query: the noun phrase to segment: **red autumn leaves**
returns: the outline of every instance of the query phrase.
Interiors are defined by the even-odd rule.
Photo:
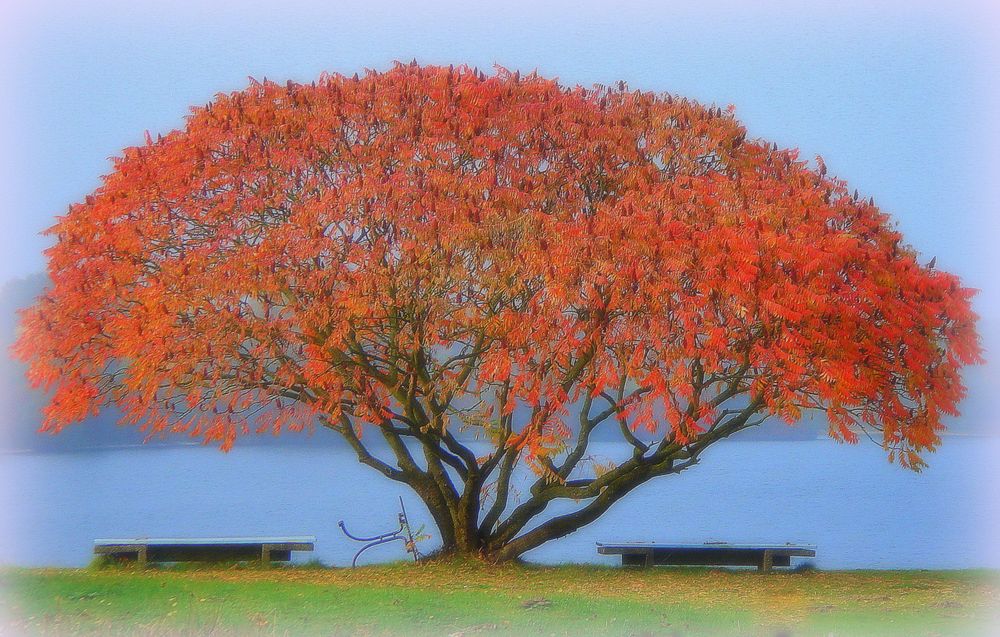
[[[358,430],[405,421],[402,404],[426,405],[438,427],[477,427],[497,445],[520,445],[535,456],[558,452],[572,428],[574,408],[585,396],[622,398],[618,415],[631,429],[692,440],[731,407],[759,399],[762,410],[794,422],[808,408],[825,411],[834,436],[851,439],[864,429],[911,465],[938,442],[942,415],[955,413],[964,391],[958,371],[980,359],[970,292],[953,275],[921,265],[879,209],[785,150],[749,138],[730,112],[667,96],[616,88],[566,88],[547,78],[500,71],[488,77],[471,68],[401,66],[355,78],[331,75],[309,85],[262,82],[193,110],[184,129],[125,152],[98,190],[63,216],[49,232],[59,240],[48,252],[53,288],[23,315],[24,330],[16,349],[35,382],[54,389],[44,427],[55,430],[112,402],[154,433],[181,431],[229,444],[249,428],[276,429],[346,416]]]

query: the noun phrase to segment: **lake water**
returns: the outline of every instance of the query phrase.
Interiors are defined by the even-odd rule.
[[[1000,440],[989,438],[949,438],[930,459],[931,466],[919,475],[888,464],[882,451],[870,444],[842,445],[827,440],[786,442],[725,441],[704,453],[702,463],[681,475],[665,477],[640,487],[594,524],[525,555],[532,561],[616,563],[614,558],[596,555],[595,541],[730,542],[802,542],[818,545],[817,565],[822,568],[1000,568],[1000,552],[995,544],[1000,522],[1000,499],[995,479]],[[0,455],[0,509],[7,514],[0,532],[0,564],[79,566],[89,562],[95,537],[251,535],[316,535],[315,557],[334,565],[347,565],[358,545],[344,538],[336,524],[342,518],[355,535],[391,531],[401,494],[415,526],[426,523],[431,534],[436,532],[424,507],[405,488],[358,464],[348,449],[326,447],[278,448],[238,447],[228,454],[206,447],[139,448],[113,451]],[[366,552],[369,561],[405,558],[398,542]],[[595,455],[621,456],[621,446],[596,443]],[[431,550],[435,541],[427,540],[420,548]]]

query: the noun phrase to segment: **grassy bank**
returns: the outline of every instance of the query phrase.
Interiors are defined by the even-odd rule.
[[[813,572],[768,574],[696,569],[625,570],[617,568],[563,566],[551,568],[516,566],[489,567],[467,563],[435,563],[416,566],[409,564],[351,569],[219,567],[136,571],[129,569],[15,569],[3,571],[2,612],[13,634],[270,635],[592,635],[954,635],[987,634],[1000,593],[996,572],[980,571]]]

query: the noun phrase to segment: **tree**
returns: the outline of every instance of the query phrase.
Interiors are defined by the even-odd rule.
[[[492,77],[467,67],[421,67],[415,63],[359,76],[324,75],[314,84],[258,82],[193,110],[183,129],[125,150],[99,188],[49,229],[57,243],[47,252],[53,286],[24,316],[16,353],[30,364],[30,379],[53,391],[42,429],[53,432],[112,403],[151,435],[180,432],[228,447],[242,434],[322,426],[343,437],[364,464],[416,491],[437,523],[444,550],[505,561],[591,522],[641,483],[690,468],[709,445],[774,416],[793,423],[808,409],[826,413],[833,438],[853,442],[866,433],[902,465],[919,469],[964,393],[959,369],[981,360],[970,291],[953,275],[922,264],[878,207],[788,150],[751,138],[728,110],[624,87],[566,88],[549,79],[500,69]],[[632,456],[605,467],[589,461],[587,442],[598,428],[616,432]],[[526,463],[537,475],[522,499],[510,497],[511,476]],[[577,503],[574,512],[536,521],[557,499]],[[479,456],[466,441],[472,433],[491,447]]]

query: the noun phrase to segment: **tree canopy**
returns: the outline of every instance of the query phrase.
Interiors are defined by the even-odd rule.
[[[344,436],[365,463],[416,488],[441,526],[451,520],[456,543],[472,533],[476,550],[522,552],[525,523],[556,497],[583,502],[584,524],[639,482],[689,466],[704,446],[772,416],[794,423],[809,409],[825,413],[832,437],[852,441],[867,433],[903,465],[918,468],[939,442],[943,415],[954,414],[964,394],[960,368],[981,360],[970,291],[953,275],[922,263],[878,206],[793,151],[750,137],[731,111],[670,95],[630,90],[624,85],[568,88],[536,74],[399,64],[385,72],[322,76],[313,84],[258,82],[193,109],[184,128],[126,150],[94,193],[75,205],[48,231],[57,241],[47,253],[53,286],[24,316],[17,354],[30,363],[31,380],[53,391],[43,429],[55,431],[112,403],[151,434],[182,433],[229,446],[244,433],[324,425]],[[588,436],[599,426],[612,427],[634,450],[632,460],[608,469],[586,466]],[[540,475],[528,501],[510,511],[506,490],[512,466],[528,462]],[[473,432],[493,450],[477,457],[458,433]],[[394,457],[381,459],[365,442],[370,434],[388,441]]]

